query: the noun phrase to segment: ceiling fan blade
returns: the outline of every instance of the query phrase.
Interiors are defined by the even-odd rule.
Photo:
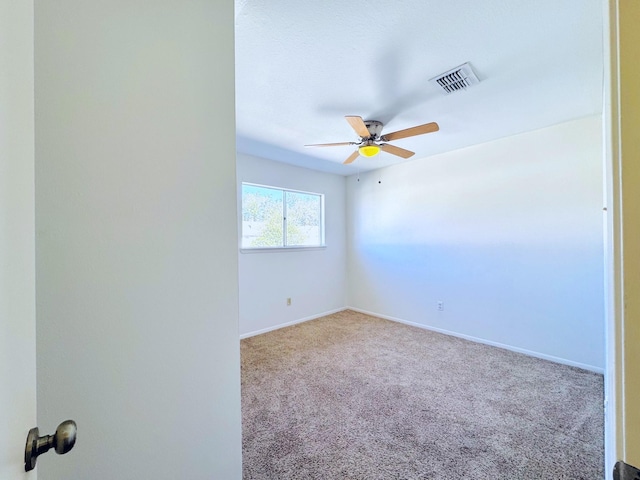
[[[438,124],[434,122],[433,122],[417,126],[383,135],[381,137],[381,141],[389,141],[425,134],[435,132],[439,130]]]
[[[359,150],[357,150],[349,156],[343,163],[344,165],[349,164],[356,160],[359,155]]]
[[[393,145],[387,144],[379,144],[381,149],[386,152],[406,159],[414,155],[416,153]]]
[[[338,143],[334,143],[316,144],[312,144],[304,145],[308,147],[310,146],[319,147],[339,146],[354,145],[358,144],[355,142],[340,142]]]
[[[370,134],[362,118],[358,116],[344,116],[347,121],[360,137],[365,138],[370,137]]]

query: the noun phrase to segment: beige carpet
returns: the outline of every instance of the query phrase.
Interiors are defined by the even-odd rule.
[[[350,311],[346,311],[241,341],[242,367],[243,457],[244,479],[425,479],[594,480],[603,478],[603,379],[601,375]]]

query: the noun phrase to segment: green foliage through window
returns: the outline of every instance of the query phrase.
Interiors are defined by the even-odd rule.
[[[323,246],[323,195],[319,194],[294,191],[276,188],[242,183],[242,248],[306,247]]]

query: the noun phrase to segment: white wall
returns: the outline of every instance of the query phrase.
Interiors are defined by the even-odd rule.
[[[349,305],[366,311],[499,344],[601,371],[604,365],[602,133],[600,117],[590,117],[424,159],[420,159],[362,175],[359,183],[354,176],[348,178],[347,197]],[[444,311],[437,311],[437,301],[444,301]]]
[[[234,95],[234,1],[166,0],[158,3],[141,0],[62,0],[36,2],[36,213],[38,420],[42,431],[51,433],[60,421],[73,417],[78,423],[78,441],[73,451],[63,457],[48,453],[39,462],[39,476],[44,479],[241,479],[240,376],[239,370]]]
[[[240,336],[246,336],[314,317],[344,308],[346,296],[345,189],[345,177],[311,170],[265,159],[238,153],[237,173],[238,181],[238,204],[241,205],[241,182],[247,182],[325,194],[325,231],[326,249],[246,253],[239,253],[240,305]],[[291,306],[286,305],[286,298],[292,298]]]
[[[33,63],[33,3],[0,0],[0,433],[0,479],[18,479],[35,478],[35,471],[27,475],[24,471],[24,447],[28,430],[36,425],[36,384],[35,361],[36,357],[35,310],[34,149],[33,88],[34,84]]]

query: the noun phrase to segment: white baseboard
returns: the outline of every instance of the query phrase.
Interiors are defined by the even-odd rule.
[[[425,325],[397,318],[368,311],[354,307],[346,307],[345,310],[350,310],[396,322],[460,338],[467,340],[508,350],[557,363],[575,367],[601,374],[604,374],[604,369],[602,368],[569,360],[524,349],[476,337],[439,328]]]
[[[240,335],[240,339],[242,339],[254,336],[272,331],[286,327],[301,323],[343,311],[347,309],[347,307],[344,307],[332,310],[288,322],[269,327],[259,330],[246,333]]]

